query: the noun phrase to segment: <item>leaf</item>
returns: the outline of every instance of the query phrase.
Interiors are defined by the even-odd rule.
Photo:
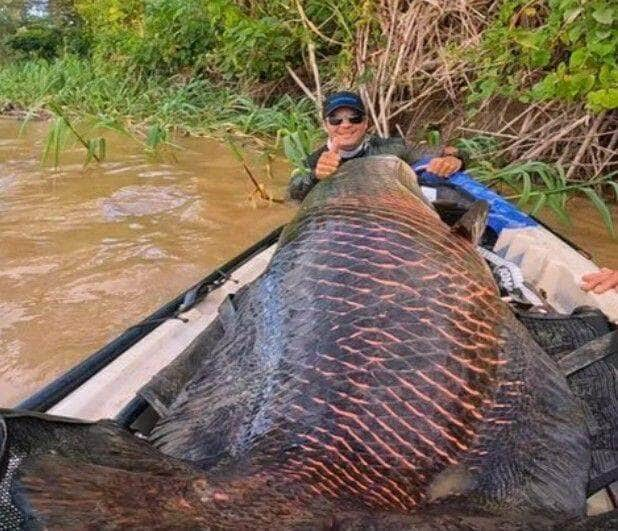
[[[60,118],[58,124],[57,131],[55,135],[53,147],[54,153],[54,166],[56,169],[59,165],[59,158],[61,150],[61,139],[64,126],[65,128],[65,123],[64,119]]]
[[[536,201],[530,213],[531,216],[536,216],[540,210],[544,207],[547,200],[547,196],[545,194],[541,194]]]
[[[555,171],[553,167],[541,162],[537,162],[535,166],[536,171],[543,181],[548,191],[552,191],[559,187],[557,181],[555,177]]]
[[[95,149],[94,140],[88,140],[87,143],[87,151],[84,166],[86,166],[93,160],[94,156]]]
[[[614,181],[608,181],[607,185],[608,184],[613,187],[615,198],[616,201],[618,201],[618,183]]]
[[[244,159],[238,147],[233,140],[231,136],[227,135],[225,139],[227,144],[235,158],[239,161],[243,161]]]
[[[532,186],[531,181],[530,175],[527,173],[523,173],[522,176],[523,185],[522,187],[521,196],[517,203],[520,207],[528,203]]]
[[[591,188],[585,187],[581,189],[595,206],[599,212],[604,223],[609,232],[612,237],[616,237],[616,235],[613,223],[612,215],[609,209],[606,204],[597,193],[596,191]]]
[[[167,137],[167,132],[160,124],[154,124],[148,128],[145,144],[148,149],[154,152],[158,146],[166,141]]]
[[[521,29],[513,32],[512,37],[522,48],[527,49],[538,49],[536,32],[529,30],[525,30]]]
[[[566,174],[564,168],[561,164],[557,163],[556,165],[555,163],[555,168],[562,187],[566,187],[567,183],[567,179]]]
[[[598,76],[601,88],[610,88],[613,86],[618,86],[618,68],[612,68],[608,65],[603,65],[600,70]]]
[[[487,98],[492,95],[498,86],[498,82],[495,78],[490,78],[482,81],[479,85],[480,92],[479,93],[479,98],[483,99]]]
[[[577,43],[580,38],[584,32],[584,27],[580,24],[578,24],[569,29],[567,33],[570,42],[573,43]]]
[[[589,92],[586,99],[589,106],[594,110],[608,109],[609,110],[618,108],[618,88],[608,88],[610,89],[605,89]]]
[[[598,7],[592,14],[593,18],[598,22],[602,24],[609,25],[613,24],[613,11],[614,11],[612,7]]]
[[[594,75],[590,74],[577,74],[571,77],[570,83],[571,89],[571,94],[574,96],[578,94],[584,94],[590,91],[594,85],[595,79]]]
[[[569,25],[570,24],[580,15],[582,11],[582,7],[578,7],[576,8],[566,9],[564,12],[563,16],[565,25]]]
[[[547,204],[556,215],[561,222],[567,225],[571,225],[571,220],[569,215],[565,208],[562,205],[559,198],[554,195],[547,195]]]
[[[534,85],[531,90],[531,95],[534,100],[544,100],[555,96],[556,92],[557,81],[557,77],[555,73],[550,73],[542,80]]]
[[[103,161],[106,157],[106,142],[105,138],[101,137],[98,140],[98,156],[100,161]]]
[[[543,67],[547,65],[550,61],[552,57],[551,49],[544,49],[535,50],[531,55],[531,62],[533,67]]]
[[[606,43],[598,40],[590,40],[587,44],[587,49],[597,55],[601,57],[610,56],[608,55],[612,54],[615,48],[615,43],[610,41]]]
[[[580,47],[573,52],[570,57],[569,63],[572,68],[577,68],[584,64],[588,56],[588,50],[584,47]]]
[[[432,130],[427,133],[427,140],[429,145],[433,147],[438,146],[440,143],[440,135],[439,131],[435,130]]]

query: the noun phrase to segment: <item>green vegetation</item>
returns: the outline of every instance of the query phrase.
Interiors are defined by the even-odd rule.
[[[51,62],[40,59],[6,66],[0,70],[0,85],[4,102],[30,109],[50,108],[51,102],[75,115],[105,117],[121,121],[128,126],[142,126],[157,123],[176,131],[185,131],[196,134],[213,133],[223,128],[233,128],[244,134],[257,134],[275,137],[279,131],[315,127],[314,108],[306,99],[284,95],[272,100],[269,106],[261,106],[249,97],[234,93],[205,79],[195,78],[189,80],[150,78],[138,83],[122,74],[120,70],[103,64],[96,66],[86,60],[73,56],[66,56]]]
[[[469,101],[476,102],[498,93],[508,97],[517,97],[525,102],[550,100],[583,101],[593,110],[613,109],[618,107],[618,34],[615,26],[618,21],[618,10],[614,3],[603,0],[559,0],[537,1],[510,0],[503,2],[495,21],[486,30],[481,44],[482,56],[480,75],[473,85]]]
[[[618,106],[618,10],[610,0],[491,0],[418,2],[375,0],[52,0],[6,0],[0,8],[0,112],[48,112],[57,117],[50,130],[50,146],[61,147],[63,137],[82,135],[90,159],[104,155],[104,143],[90,139],[92,128],[111,127],[136,137],[152,152],[178,134],[245,135],[254,138],[265,150],[281,149],[299,170],[307,152],[321,135],[315,115],[315,102],[327,91],[341,86],[359,89],[368,103],[376,132],[385,136],[399,131],[410,140],[437,142],[441,137],[473,155],[477,176],[493,183],[500,181],[515,190],[521,202],[563,211],[566,198],[573,193],[585,193],[607,219],[602,198],[613,198],[617,166],[615,151],[618,144],[614,111]]]
[[[562,223],[570,224],[570,218],[566,208],[568,199],[574,194],[584,194],[597,209],[609,233],[615,238],[616,234],[614,223],[610,209],[603,199],[600,190],[611,189],[618,199],[618,184],[616,180],[617,171],[585,182],[569,180],[563,167],[558,164],[549,164],[537,161],[513,164],[497,168],[487,161],[481,161],[480,165],[471,169],[477,179],[491,186],[505,186],[516,193],[511,195],[507,194],[508,199],[517,200],[518,206],[529,209],[531,215],[536,215],[543,207],[548,207]]]
[[[586,196],[596,208],[609,233],[616,237],[615,225],[608,202],[603,197],[618,199],[618,170],[586,180],[569,178],[565,169],[560,163],[549,163],[538,161],[507,163],[500,155],[503,147],[495,137],[476,136],[469,138],[460,138],[455,143],[461,153],[470,163],[469,171],[480,181],[492,187],[499,188],[509,199],[517,201],[518,206],[527,210],[531,214],[536,216],[542,208],[549,208],[559,220],[566,224],[572,223],[566,207],[568,200],[576,194]]]
[[[65,17],[81,28],[84,46],[76,51],[65,44],[74,31],[62,32],[66,25],[52,17],[42,18],[22,17],[20,26],[5,10],[4,19],[13,32],[2,43],[5,49],[12,49],[12,57],[0,66],[0,108],[43,109],[61,108],[64,115],[90,122],[112,122],[140,134],[156,126],[171,133],[216,134],[233,130],[240,134],[283,139],[289,133],[304,130],[314,141],[317,129],[314,106],[304,98],[270,90],[269,84],[281,82],[287,62],[298,63],[301,55],[301,37],[295,29],[270,16],[262,8],[255,12],[244,10],[230,0],[177,0],[129,1],[107,0],[100,2],[78,0],[67,3]],[[54,37],[45,43],[31,39],[43,24]],[[266,97],[252,98],[247,95],[257,90],[271,92]]]

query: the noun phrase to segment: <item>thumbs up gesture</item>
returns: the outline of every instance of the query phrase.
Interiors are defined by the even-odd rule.
[[[333,139],[330,149],[321,154],[316,165],[315,174],[318,180],[323,179],[333,174],[338,168],[341,162],[340,150],[336,142]]]

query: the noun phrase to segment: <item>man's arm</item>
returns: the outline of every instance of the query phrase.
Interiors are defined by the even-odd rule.
[[[412,147],[406,146],[408,152],[408,156],[410,160],[410,164],[414,164],[420,160],[430,158],[425,171],[438,175],[440,177],[448,177],[454,173],[463,169],[465,166],[464,162],[459,155],[457,148],[449,146],[421,149],[417,147]]]
[[[306,196],[319,180],[315,173],[316,166],[319,159],[323,152],[327,150],[326,146],[323,146],[309,155],[306,160],[306,166],[305,171],[298,171],[293,174],[288,185],[288,197],[293,200],[299,202],[303,201]]]
[[[374,140],[375,147],[378,152],[387,152],[397,156],[409,164],[414,165],[423,160],[431,159],[430,160],[426,170],[442,177],[448,177],[453,173],[460,170],[464,167],[464,163],[458,155],[457,149],[451,146],[440,147],[418,146],[408,145],[400,138],[396,137],[394,138]]]

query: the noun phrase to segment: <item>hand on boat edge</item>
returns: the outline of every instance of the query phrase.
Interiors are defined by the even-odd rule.
[[[607,268],[601,268],[601,270],[596,272],[586,274],[582,276],[582,281],[581,288],[585,291],[591,291],[596,294],[601,294],[613,289],[618,293],[618,270],[614,270]]]

